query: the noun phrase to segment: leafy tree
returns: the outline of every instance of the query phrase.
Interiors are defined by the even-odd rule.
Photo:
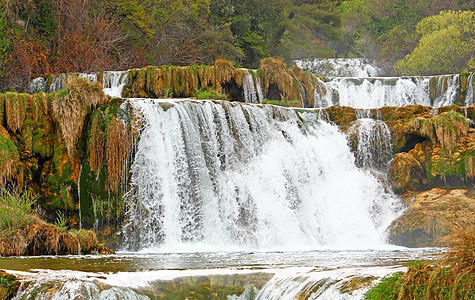
[[[442,11],[439,15],[431,16],[423,19],[417,25],[417,32],[422,36],[415,49],[408,55],[397,63],[396,68],[402,74],[429,75],[436,74],[457,73],[466,70],[473,71],[473,67],[470,62],[475,58],[475,33],[473,29],[475,28],[475,11]]]

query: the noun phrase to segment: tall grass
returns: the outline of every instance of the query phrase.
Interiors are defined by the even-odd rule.
[[[433,265],[422,263],[415,264],[409,267],[407,272],[403,274],[399,273],[394,274],[382,279],[380,283],[375,286],[365,294],[365,299],[438,299],[475,299],[475,225],[468,228],[461,228],[455,233],[447,237],[446,241],[449,248],[445,255],[438,262],[439,265]]]
[[[35,210],[33,207],[37,200],[37,196],[28,190],[22,193],[15,191],[10,191],[0,186],[0,256],[38,255],[59,254],[76,254],[82,251],[82,253],[94,253],[96,252],[111,253],[111,251],[98,243],[94,232],[88,230],[72,231],[67,231],[67,220],[62,213],[58,213],[58,218],[55,225],[48,224],[35,215]]]

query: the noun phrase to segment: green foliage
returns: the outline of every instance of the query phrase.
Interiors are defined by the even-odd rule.
[[[31,18],[30,21],[32,27],[36,29],[41,36],[48,38],[52,38],[56,32],[57,27],[56,16],[56,7],[55,3],[51,0],[34,0],[33,5],[30,9],[29,14]]]
[[[398,281],[404,273],[402,272],[398,272],[383,278],[379,283],[372,288],[364,295],[365,299],[370,300],[386,300],[397,299],[397,294],[399,287],[400,289],[400,284],[398,284]]]
[[[198,90],[198,92],[196,96],[197,99],[201,99],[205,100],[209,99],[218,100],[228,100],[229,97],[227,95],[208,90]]]
[[[210,6],[210,17],[213,23],[222,24],[229,24],[238,45],[244,54],[243,65],[249,68],[255,68],[259,66],[260,59],[270,56],[280,56],[289,61],[293,59],[321,55],[329,56],[332,52],[325,46],[324,41],[340,39],[340,16],[333,10],[336,1],[326,0],[317,2],[313,1],[304,3],[293,1],[235,0],[228,1],[212,0]]]
[[[13,175],[16,175],[17,165],[19,162],[19,156],[18,149],[14,143],[9,139],[0,134],[0,167],[1,165],[0,174],[0,184],[12,179]]]
[[[460,73],[463,71],[473,71],[470,61],[474,59],[475,39],[475,34],[473,30],[475,27],[475,12],[471,11],[442,11],[439,15],[427,17],[417,24],[417,32],[422,36],[414,51],[396,64],[397,70],[402,74],[421,75],[455,73]]]
[[[0,13],[0,81],[7,71],[5,68],[5,64],[12,50],[12,43],[10,38],[8,34],[11,25],[10,24],[7,20],[5,14],[6,13],[2,10]]]
[[[61,211],[57,211],[57,218],[54,225],[60,230],[62,231],[66,231],[68,228],[67,223],[68,225],[69,220]]]
[[[16,228],[20,228],[31,224],[36,221],[33,215],[35,211],[33,206],[37,201],[38,197],[29,191],[22,193],[15,191],[10,191],[0,186],[0,232],[7,230],[12,230]]]

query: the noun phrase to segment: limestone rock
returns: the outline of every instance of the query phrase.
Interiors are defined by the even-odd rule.
[[[411,202],[409,207],[402,216],[393,221],[389,231],[390,234],[389,241],[395,244],[408,247],[419,247],[442,246],[441,238],[461,227],[468,228],[475,226],[475,191],[462,189],[448,190],[440,188],[434,188],[430,190],[422,192],[411,192],[405,194],[406,201]]]
[[[410,190],[417,190],[422,182],[422,179],[424,175],[424,170],[422,166],[416,158],[412,154],[403,152],[396,155],[391,165],[388,177],[393,186],[393,188],[396,192],[401,193]]]

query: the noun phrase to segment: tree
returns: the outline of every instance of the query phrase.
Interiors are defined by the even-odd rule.
[[[475,33],[473,29],[475,28],[475,11],[442,11],[439,15],[431,16],[423,19],[417,25],[417,32],[421,35],[421,39],[413,51],[403,59],[396,64],[396,68],[401,74],[408,75],[428,75],[454,73],[459,73],[463,71],[474,71],[470,63],[475,57]]]

